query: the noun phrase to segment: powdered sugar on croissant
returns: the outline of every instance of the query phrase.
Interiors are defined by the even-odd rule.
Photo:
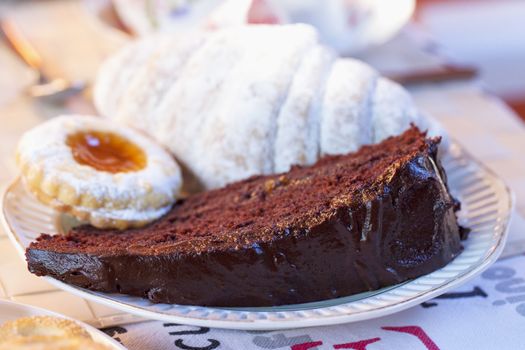
[[[196,174],[211,174],[212,178],[202,178],[206,187],[216,187],[232,181],[248,177],[255,174],[272,173],[274,168],[274,140],[276,136],[276,125],[278,115],[290,89],[290,84],[307,49],[316,43],[316,32],[298,27],[284,33],[274,32],[269,35],[264,31],[248,32],[246,46],[241,57],[235,63],[220,89],[213,110],[204,123],[196,144],[202,152],[190,160]],[[260,42],[271,39],[272,46],[271,50]]]
[[[371,102],[378,75],[372,68],[359,61],[351,59],[339,59],[334,63],[326,84],[321,115],[321,133],[320,142],[321,154],[342,154],[358,150],[362,145],[372,143],[371,136],[372,132],[371,113]]]
[[[374,69],[358,60],[337,58],[331,50],[321,45],[314,28],[301,24],[281,26],[244,26],[213,31],[148,38],[133,44],[108,60],[101,69],[95,88],[95,104],[102,115],[128,123],[149,133],[168,148],[205,188],[215,188],[253,175],[287,171],[293,165],[312,164],[322,155],[344,153],[357,150],[361,145],[378,142],[389,136],[401,133],[413,122],[423,128],[437,128],[418,112],[407,92],[397,84],[381,77]]]
[[[320,114],[323,94],[318,90],[325,85],[329,70],[335,58],[334,53],[324,47],[316,45],[306,53],[295,74],[286,99],[281,108],[277,118],[276,135],[274,150],[274,172],[286,172],[293,164],[313,164],[319,156]]]

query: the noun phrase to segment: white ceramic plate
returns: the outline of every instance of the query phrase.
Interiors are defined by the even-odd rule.
[[[63,315],[46,310],[27,305],[6,301],[0,300],[0,325],[4,322],[24,317],[37,316],[47,316],[58,317],[72,320],[87,331],[95,342],[105,345],[110,349],[121,350],[126,350],[123,346],[104,333],[86,324],[76,320],[73,320]]]
[[[217,308],[168,304],[154,304],[142,298],[116,294],[99,293],[68,285],[49,277],[44,277],[57,287],[77,295],[142,317],[178,323],[211,327],[253,330],[280,329],[327,325],[358,321],[388,315],[421,303],[454,288],[476,276],[496,260],[503,248],[512,207],[512,197],[507,187],[497,176],[481,165],[454,144],[443,160],[451,191],[462,203],[462,210],[458,213],[461,224],[472,229],[469,237],[464,243],[464,251],[453,261],[441,269],[411,281],[377,291],[314,303],[264,308]],[[41,204],[25,191],[18,179],[6,191],[3,197],[3,223],[11,240],[23,259],[26,247],[42,232],[61,232],[63,221],[59,215]]]

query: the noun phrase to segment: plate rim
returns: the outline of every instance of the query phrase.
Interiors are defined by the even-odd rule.
[[[11,305],[17,308],[27,309],[31,311],[44,316],[48,316],[61,318],[73,321],[80,326],[86,330],[92,337],[94,341],[103,345],[111,346],[112,349],[121,350],[127,350],[124,346],[114,339],[102,331],[96,328],[81,321],[54,311],[39,307],[9,300],[5,300],[1,299],[0,302],[0,311],[3,305]],[[105,343],[100,343],[102,339]]]
[[[275,319],[255,319],[245,318],[240,320],[212,319],[195,315],[187,316],[173,315],[158,311],[154,311],[138,305],[131,305],[119,300],[112,299],[107,292],[105,297],[100,295],[101,293],[66,284],[48,276],[43,277],[48,282],[61,289],[86,299],[129,313],[152,320],[175,322],[190,325],[239,330],[271,330],[333,325],[338,324],[356,322],[385,316],[399,312],[433,298],[471,280],[482,272],[497,260],[504,248],[508,235],[510,221],[515,205],[515,196],[503,179],[462,147],[456,142],[451,142],[449,146],[450,154],[454,149],[478,167],[500,186],[506,195],[505,205],[506,211],[500,223],[501,227],[501,233],[493,245],[487,251],[483,259],[476,264],[473,268],[457,278],[446,282],[431,290],[425,291],[415,296],[369,310],[360,310],[340,315],[329,315],[317,314],[313,317],[294,319],[279,318]],[[1,192],[2,208],[0,220],[11,242],[15,247],[20,257],[25,261],[25,250],[16,233],[7,220],[6,208],[7,196],[11,189],[22,180],[19,175]],[[267,314],[271,313],[280,314],[288,312],[290,310],[263,311],[233,310],[233,308],[224,308],[202,307],[209,310],[234,311],[246,312],[252,314],[262,313]],[[344,302],[324,307],[313,308],[310,310],[320,310],[347,304]],[[436,272],[447,266],[409,281],[412,282]],[[381,294],[375,294],[370,297],[374,297]]]

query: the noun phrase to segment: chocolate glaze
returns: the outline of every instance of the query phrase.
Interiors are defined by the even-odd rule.
[[[393,165],[384,166],[384,171],[361,187],[352,189],[352,200],[331,201],[329,210],[319,212],[316,218],[300,225],[290,222],[269,224],[264,234],[246,233],[231,235],[203,237],[194,234],[192,239],[176,241],[156,247],[150,243],[148,249],[139,242],[130,242],[130,246],[106,251],[99,247],[84,248],[83,235],[99,238],[102,233],[92,228],[82,228],[71,233],[69,238],[44,235],[29,247],[26,254],[30,272],[39,275],[48,275],[71,284],[98,291],[123,293],[147,298],[154,302],[216,306],[264,306],[303,303],[346,296],[399,283],[431,272],[445,265],[461,252],[461,231],[456,218],[457,203],[448,193],[445,174],[437,158],[437,140],[427,140],[413,152]],[[282,178],[277,175],[255,178],[245,182],[268,185],[268,179],[276,180]],[[188,205],[182,202],[175,206],[168,218],[178,211],[177,207]],[[390,142],[403,142],[419,132],[411,129],[412,136]],[[301,169],[293,169],[289,174],[292,179],[293,174]],[[235,185],[220,191],[240,188]],[[155,224],[146,230],[155,231]],[[324,160],[324,166],[333,160]]]

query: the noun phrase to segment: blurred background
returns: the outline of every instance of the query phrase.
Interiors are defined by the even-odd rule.
[[[42,57],[44,69],[51,75],[86,80],[93,79],[98,63],[129,37],[145,35],[157,30],[184,30],[205,22],[207,27],[237,25],[244,22],[255,23],[275,23],[305,21],[317,26],[326,42],[341,52],[365,59],[384,73],[404,83],[410,83],[478,77],[486,90],[499,96],[525,119],[525,0],[332,0],[328,1],[306,0],[67,0],[13,1],[0,1],[0,17],[14,20],[19,28],[30,40]],[[8,75],[17,71],[3,69],[0,87],[7,87]],[[103,38],[96,43],[88,42],[103,32]],[[83,65],[77,65],[74,61],[83,58]]]
[[[521,117],[525,119],[525,1],[519,0],[418,0],[415,21],[447,50],[449,54],[459,61],[477,68],[486,89],[504,99]]]

